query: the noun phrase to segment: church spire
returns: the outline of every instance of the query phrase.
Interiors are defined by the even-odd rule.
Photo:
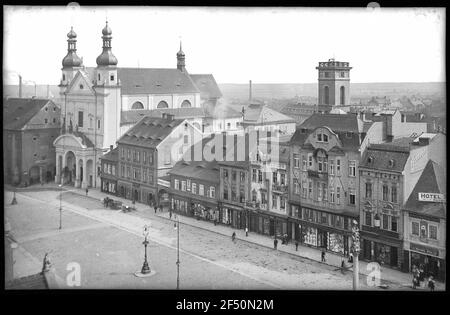
[[[110,27],[108,25],[108,21],[106,21],[106,24],[102,31],[103,49],[102,53],[97,57],[96,61],[98,66],[116,66],[118,62],[116,57],[113,54],[111,50],[112,31]]]
[[[68,51],[62,62],[63,68],[67,68],[78,67],[82,66],[82,62],[81,58],[77,56],[76,52],[77,48],[76,50],[77,35],[73,29],[73,27],[71,27],[71,31],[67,34],[68,40],[67,39],[68,45]]]
[[[182,43],[180,39],[180,48],[178,52],[177,53],[177,69],[183,72],[186,72],[185,63],[185,55],[183,51],[182,50]]]

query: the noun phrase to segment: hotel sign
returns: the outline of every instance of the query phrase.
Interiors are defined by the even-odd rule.
[[[443,194],[433,193],[429,193],[419,192],[418,195],[418,199],[419,201],[434,202],[445,202],[445,198]]]

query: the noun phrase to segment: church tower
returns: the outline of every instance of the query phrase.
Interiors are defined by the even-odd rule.
[[[182,45],[180,40],[180,48],[178,52],[177,53],[177,69],[183,72],[187,72],[185,66],[185,55],[183,51],[182,50]]]
[[[112,39],[112,31],[106,20],[106,24],[102,31],[102,42],[103,40],[102,52],[96,59],[97,66],[95,70],[94,88],[96,92],[98,101],[98,108],[97,127],[99,126],[102,141],[97,145],[105,149],[115,144],[119,136],[120,130],[121,95],[121,88],[118,76],[117,66],[118,62],[117,58],[113,55],[111,43]]]
[[[328,60],[328,62],[319,62],[319,66],[315,68],[318,70],[318,112],[327,113],[336,107],[350,106],[350,72],[351,68],[348,62],[341,62],[335,61],[333,58]]]
[[[76,50],[77,35],[72,26],[70,31],[67,35],[68,39],[68,48],[67,55],[63,58],[62,63],[62,77],[59,85],[60,89],[60,94],[63,94],[70,83],[74,77],[77,71],[83,67],[83,63],[81,58],[76,54],[77,48]]]

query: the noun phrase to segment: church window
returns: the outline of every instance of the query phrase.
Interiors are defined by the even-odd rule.
[[[157,108],[168,108],[168,103],[164,101],[160,101],[157,106]]]
[[[138,101],[137,100],[134,104],[133,102],[132,109],[143,109],[144,107],[142,103]]]
[[[83,127],[83,114],[85,114],[81,111],[79,111],[78,114],[78,125],[79,127]]]
[[[191,103],[187,100],[184,100],[181,105],[182,109],[184,107],[191,107]]]

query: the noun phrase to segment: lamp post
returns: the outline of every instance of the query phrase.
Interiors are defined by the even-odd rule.
[[[60,190],[60,199],[59,197],[60,201],[59,214],[59,228],[61,231],[62,227],[62,184],[59,184]]]
[[[147,239],[149,232],[149,226],[147,225],[144,226],[143,234],[145,238],[143,244],[145,248],[145,252],[144,261],[141,271],[142,274],[148,274],[151,272],[150,268],[148,264],[147,257],[147,246],[149,243]]]
[[[353,264],[353,290],[358,290],[359,288],[359,261],[360,241],[359,228],[357,220],[354,219],[352,222],[352,249],[354,261]]]
[[[180,267],[179,250],[179,234],[180,230],[179,219],[178,215],[175,215],[177,220],[175,224],[174,223],[174,227],[177,231],[177,259],[176,263],[177,267],[177,290],[179,290],[180,279],[179,275]]]

